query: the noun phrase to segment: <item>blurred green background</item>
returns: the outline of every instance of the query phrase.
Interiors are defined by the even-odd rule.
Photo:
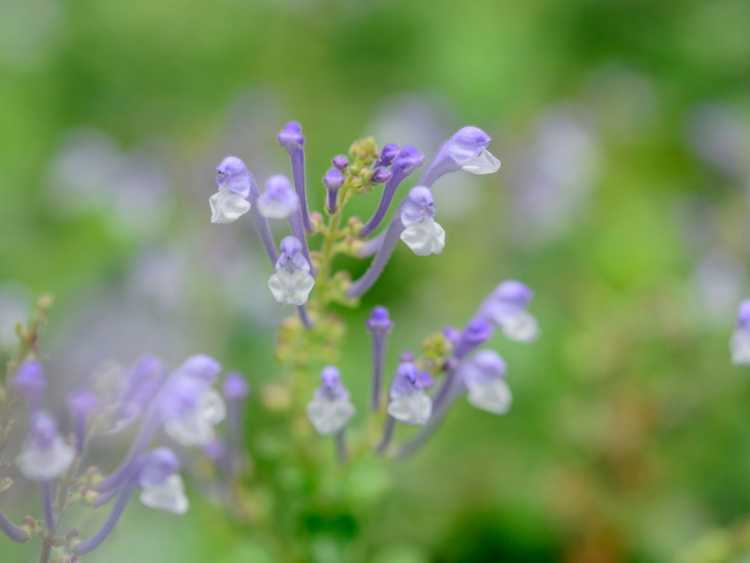
[[[245,372],[254,386],[273,380],[275,327],[283,316],[266,291],[267,265],[249,226],[210,226],[207,199],[213,191],[213,168],[225,154],[238,154],[260,178],[289,167],[274,135],[288,118],[304,124],[312,200],[319,208],[323,195],[320,179],[330,159],[362,135],[375,134],[379,142],[414,143],[430,157],[442,140],[466,123],[488,130],[504,166],[495,177],[447,177],[436,192],[439,216],[449,242],[442,256],[418,260],[401,247],[359,312],[342,312],[350,330],[340,367],[363,411],[368,384],[366,311],[375,304],[388,305],[396,322],[388,365],[444,324],[461,325],[500,279],[518,278],[537,290],[533,309],[543,334],[532,346],[492,341],[508,362],[514,405],[508,416],[494,417],[458,403],[428,448],[388,471],[393,488],[379,500],[378,517],[348,522],[346,514],[311,514],[303,530],[346,528],[362,542],[361,552],[342,551],[323,534],[313,542],[314,561],[439,562],[697,562],[750,561],[747,538],[750,524],[750,386],[746,374],[730,365],[728,347],[736,307],[748,289],[750,166],[750,4],[745,0],[659,2],[579,0],[502,1],[132,0],[0,0],[0,346],[12,347],[12,327],[37,293],[50,290],[58,298],[42,348],[58,389],[66,389],[109,360],[128,364],[141,352],[155,352],[174,362],[202,350]],[[131,506],[118,533],[91,561],[271,561],[252,526],[237,525],[196,491],[192,514],[180,520]],[[265,424],[257,393],[249,406],[248,443],[259,449],[252,428]],[[29,550],[0,542],[2,562],[29,561]],[[378,475],[354,475],[352,487],[378,491]],[[366,217],[377,199],[373,193],[355,206]]]

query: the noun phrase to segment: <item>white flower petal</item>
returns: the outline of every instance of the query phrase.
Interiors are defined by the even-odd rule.
[[[412,223],[403,230],[400,237],[403,242],[418,256],[425,256],[433,254],[440,254],[444,248],[445,244],[445,232],[441,225],[430,218],[426,218],[417,223]]]
[[[509,388],[506,382],[500,378],[479,383],[475,382],[468,383],[468,401],[474,406],[480,409],[496,414],[504,414],[509,410],[512,400],[512,396]]]
[[[211,211],[211,222],[217,224],[224,224],[233,222],[250,210],[251,206],[250,202],[242,196],[231,191],[225,188],[222,188],[209,198],[209,202]]]
[[[511,314],[504,315],[500,322],[500,326],[506,337],[512,340],[522,342],[530,342],[536,339],[539,333],[538,324],[535,318],[531,314],[524,310],[520,310]]]
[[[735,365],[750,365],[750,331],[738,329],[733,334],[730,345],[732,361]]]
[[[173,474],[167,478],[164,482],[157,485],[150,485],[143,487],[140,497],[141,502],[147,507],[174,513],[181,515],[186,513],[189,507],[189,502],[185,494],[184,485],[181,477],[177,474]]]
[[[394,418],[407,424],[422,425],[426,424],[430,417],[432,410],[432,400],[428,394],[422,391],[396,396],[390,399],[388,406],[388,413]]]
[[[347,399],[329,400],[323,397],[316,397],[307,405],[307,411],[308,417],[318,433],[325,435],[333,434],[342,429],[353,415],[355,410],[351,402]]]
[[[491,174],[497,171],[501,167],[501,162],[491,153],[485,148],[478,156],[464,163],[461,170],[477,175]]]
[[[68,469],[74,458],[74,450],[58,436],[48,448],[38,448],[31,441],[27,442],[17,459],[17,464],[22,474],[28,479],[38,481],[48,481],[61,476]]]
[[[298,270],[291,272],[287,270],[280,269],[270,276],[268,283],[269,288],[273,296],[276,301],[283,304],[302,305],[307,302],[310,293],[315,283],[314,279],[310,273],[304,270]]]
[[[258,198],[258,209],[263,216],[270,219],[284,219],[290,216],[296,209],[296,207],[291,207],[288,203],[268,198]]]
[[[173,439],[185,447],[195,446],[205,446],[213,442],[216,436],[215,426],[224,420],[226,412],[225,404],[221,396],[213,389],[208,388],[201,397],[196,407],[182,416],[166,419],[164,426],[165,432]]]

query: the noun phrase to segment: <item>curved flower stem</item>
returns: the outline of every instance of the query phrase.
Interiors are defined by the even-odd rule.
[[[369,257],[375,254],[379,249],[382,245],[383,241],[385,237],[385,233],[381,233],[378,235],[370,239],[363,241],[357,252],[357,256],[363,258]]]
[[[293,176],[295,187],[300,203],[300,212],[304,229],[308,232],[312,231],[312,224],[310,218],[306,194],[305,177],[305,167],[304,150],[300,148],[290,152]]]
[[[9,539],[17,543],[26,543],[30,538],[29,533],[25,530],[11,522],[1,511],[0,514],[0,530],[2,530]]]
[[[393,252],[401,234],[403,227],[400,217],[395,216],[391,221],[386,232],[382,243],[366,272],[350,286],[347,292],[347,296],[351,298],[356,298],[362,295],[373,286],[382,273]]]
[[[89,539],[77,544],[74,548],[74,552],[78,555],[84,555],[94,550],[109,536],[121,517],[135,487],[135,481],[131,478],[122,489],[107,519],[97,533]]]
[[[391,442],[395,432],[396,419],[389,415],[386,420],[383,431],[383,435],[380,441],[376,448],[379,454],[384,454]]]
[[[149,444],[159,427],[160,419],[158,408],[159,393],[153,400],[145,415],[145,419],[136,438],[132,443],[130,448],[125,458],[117,469],[101,482],[97,488],[101,492],[105,492],[114,490],[127,481],[133,470],[138,456]]]
[[[380,225],[386,214],[389,208],[396,191],[400,184],[406,176],[402,174],[394,174],[386,183],[378,207],[371,217],[364,226],[361,231],[361,237],[369,236]]]

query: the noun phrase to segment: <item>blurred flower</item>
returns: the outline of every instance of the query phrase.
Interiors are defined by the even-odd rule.
[[[434,204],[430,190],[423,186],[417,186],[410,191],[401,211],[401,221],[404,227],[400,236],[402,241],[418,256],[423,256],[442,253],[445,244],[445,232],[441,225],[434,220],[435,212]]]
[[[511,280],[503,282],[496,288],[482,306],[483,313],[502,330],[506,337],[512,340],[526,342],[533,341],[538,335],[538,325],[536,319],[526,310],[533,297],[533,291],[521,282]]]
[[[326,366],[321,373],[321,384],[317,389],[312,400],[307,406],[307,415],[317,432],[323,435],[335,434],[342,430],[354,414],[355,410],[349,398],[349,393],[342,383],[338,369],[333,366]]]
[[[724,174],[738,180],[747,180],[750,173],[750,165],[748,165],[748,156],[750,152],[750,131],[741,114],[732,107],[718,103],[702,105],[695,109],[689,120],[688,127],[688,140],[698,157]]]
[[[280,303],[296,305],[302,305],[307,302],[308,297],[315,283],[314,279],[310,273],[310,265],[302,252],[302,246],[298,239],[288,235],[282,241],[280,246],[281,252],[275,266],[275,271],[269,279],[268,286],[275,300]]]
[[[549,110],[536,124],[531,140],[515,155],[515,161],[508,164],[508,168],[513,171],[509,181],[513,196],[513,212],[510,217],[512,229],[519,243],[539,244],[561,237],[580,216],[594,188],[599,168],[599,154],[596,147],[596,138],[592,129],[575,109],[562,107]]]
[[[167,177],[164,171],[150,158],[138,152],[130,154],[121,151],[112,138],[97,130],[82,129],[68,133],[52,162],[47,178],[47,190],[54,203],[53,208],[71,214],[88,212],[93,209],[112,214],[115,222],[139,234],[150,233],[161,229],[172,204]]]
[[[495,352],[491,350],[481,350],[468,362],[462,365],[460,375],[468,390],[468,401],[477,408],[496,414],[503,414],[507,412],[511,403],[511,392],[505,380],[506,365],[503,359]]]
[[[429,420],[432,409],[432,400],[426,391],[433,383],[428,373],[419,370],[412,361],[404,361],[398,367],[390,389],[390,400],[388,406],[388,414],[397,420],[408,424],[423,425]]]
[[[66,471],[74,459],[74,450],[63,439],[53,418],[45,412],[41,411],[32,415],[28,434],[20,454],[17,459],[17,464],[22,474],[28,479],[36,481],[49,481],[58,477]]]
[[[140,500],[147,507],[165,511],[180,515],[186,513],[189,507],[189,503],[185,493],[184,486],[181,476],[177,473],[179,469],[179,461],[173,452],[166,448],[159,448],[152,451],[147,455],[140,473],[138,481],[141,488]]]

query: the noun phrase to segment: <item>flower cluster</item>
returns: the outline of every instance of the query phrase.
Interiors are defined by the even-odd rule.
[[[417,257],[442,253],[446,244],[446,232],[438,220],[431,187],[446,174],[461,171],[479,175],[497,172],[501,162],[489,151],[490,137],[478,127],[463,127],[446,140],[420,177],[393,208],[397,191],[426,160],[417,147],[386,144],[379,150],[371,138],[355,142],[347,155],[335,155],[322,180],[326,198],[323,213],[311,212],[308,206],[303,130],[298,122],[289,122],[278,133],[278,142],[289,154],[293,183],[281,174],[270,177],[262,194],[246,165],[235,156],[227,156],[217,167],[217,191],[210,199],[213,223],[230,223],[249,211],[273,267],[268,286],[275,301],[296,306],[303,334],[290,337],[295,330],[287,324],[280,338],[279,358],[292,366],[312,368],[309,358],[294,351],[309,349],[316,339],[330,337],[333,316],[327,308],[330,303],[352,304],[373,286],[383,272],[400,239]],[[505,379],[506,363],[494,350],[480,349],[497,330],[512,340],[527,342],[538,336],[537,320],[527,311],[533,292],[519,281],[505,281],[490,294],[463,329],[447,328],[428,338],[420,356],[404,351],[386,390],[386,344],[393,325],[387,308],[376,306],[366,324],[372,338],[372,387],[369,414],[384,419],[382,433],[373,447],[383,454],[389,453],[397,423],[423,427],[421,432],[397,451],[406,456],[431,434],[455,399],[465,393],[470,405],[500,415],[510,408],[511,394]],[[347,458],[346,430],[356,412],[338,368],[329,364],[321,371],[321,382],[306,407],[307,418],[318,434],[334,437],[341,461]],[[381,187],[380,202],[367,220],[342,215],[352,197]],[[372,261],[360,279],[351,280],[347,272],[333,272],[333,258],[339,253]],[[287,219],[291,233],[277,247],[268,221]],[[320,239],[319,249],[312,250],[314,240]],[[304,332],[314,335],[306,340]]]
[[[216,474],[230,481],[235,477],[241,453],[242,405],[250,390],[243,377],[234,372],[226,376],[222,393],[217,387],[222,366],[207,355],[192,356],[170,373],[157,357],[147,356],[138,360],[113,389],[101,390],[94,385],[74,391],[67,397],[67,417],[58,417],[53,414],[46,371],[33,349],[25,349],[9,374],[7,395],[22,402],[26,420],[26,435],[15,461],[21,477],[39,487],[41,501],[41,521],[28,515],[20,526],[0,512],[0,528],[12,541],[24,543],[38,536],[42,545],[41,561],[74,562],[99,547],[115,528],[132,496],[137,493],[141,503],[148,507],[179,515],[187,512],[189,504],[180,470],[193,448],[210,456],[217,467]],[[92,462],[90,444],[105,440],[138,426],[127,453],[119,466],[106,476]],[[71,507],[78,504],[93,510],[112,504],[98,531],[83,539],[81,531],[68,521]],[[227,431],[220,435],[217,426],[227,418]],[[35,343],[37,336],[28,333]]]

